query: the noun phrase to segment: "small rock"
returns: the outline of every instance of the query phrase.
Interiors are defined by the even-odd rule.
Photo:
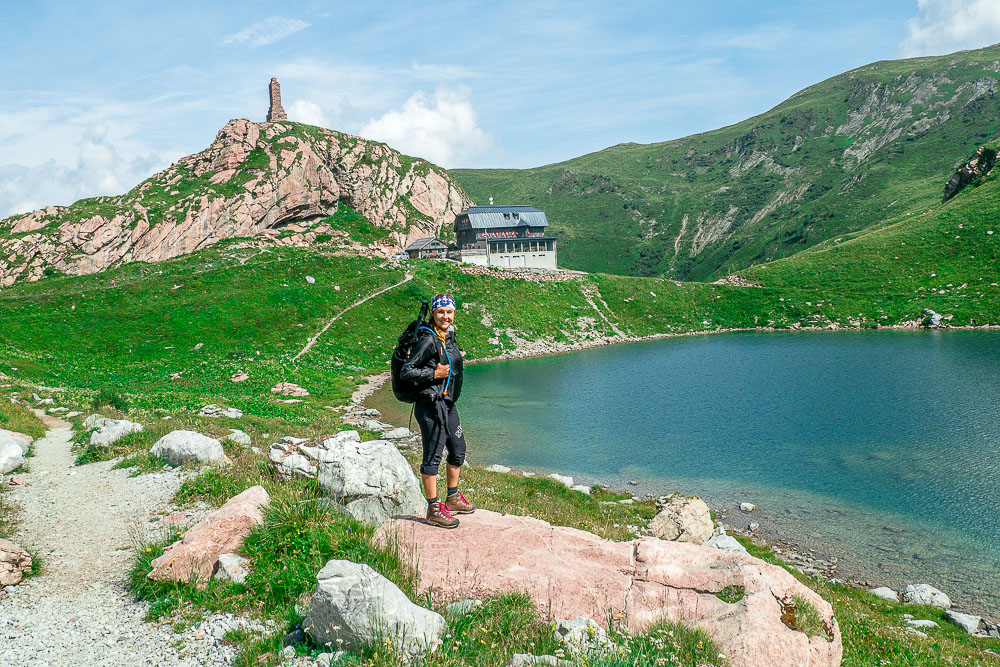
[[[551,655],[543,655],[539,656],[528,654],[514,654],[507,666],[508,667],[573,667],[574,663],[568,660],[563,660]]]
[[[196,350],[196,351],[201,349],[204,345],[203,343],[199,343],[195,345],[193,349]]]
[[[906,620],[906,626],[920,629],[921,628],[935,628],[939,627],[935,621],[923,619],[910,619]]]
[[[228,580],[238,584],[244,584],[249,573],[247,566],[249,560],[236,554],[230,553],[220,554],[218,561],[218,569],[213,577],[222,580]]]
[[[907,627],[903,629],[908,633],[919,637],[925,639],[929,636],[925,633],[914,628]]]
[[[714,530],[709,508],[703,500],[695,496],[687,497],[677,494],[668,497],[663,505],[657,503],[664,508],[650,521],[649,527],[653,534],[661,539],[701,544],[711,538]]]
[[[293,659],[296,657],[296,653],[295,649],[291,646],[287,646],[281,650],[281,656],[283,661],[288,661]]]
[[[548,477],[570,488],[574,487],[574,479],[570,476],[566,476],[553,473],[553,474],[548,475]]]
[[[907,585],[901,596],[903,602],[909,604],[930,605],[944,609],[950,608],[952,604],[949,597],[941,591],[927,584]]]
[[[307,283],[311,284],[315,284],[316,280],[311,276],[306,276],[306,279]]]
[[[250,446],[252,443],[251,437],[246,433],[238,429],[230,429],[230,434],[220,439],[224,441],[231,441],[237,444],[246,446]]]
[[[220,442],[214,439],[197,432],[185,430],[175,430],[159,439],[150,450],[150,454],[163,459],[176,467],[188,462],[196,462],[206,464],[219,464],[226,461],[226,457]]]
[[[482,601],[477,599],[465,599],[448,604],[445,611],[445,616],[452,617],[464,615],[482,606]]]
[[[868,592],[882,599],[893,602],[899,602],[899,596],[895,591],[887,587],[879,587],[870,589],[869,588]]]
[[[760,525],[758,522],[751,522],[748,526],[748,530],[751,532],[755,532],[759,529]]]
[[[982,617],[974,615],[956,612],[952,610],[949,610],[944,613],[944,617],[949,621],[961,628],[971,635],[982,636],[987,636],[989,631],[989,626]]]
[[[408,438],[414,434],[408,429],[404,427],[400,427],[384,432],[382,435],[383,438],[390,440],[398,440]]]
[[[30,554],[20,546],[8,540],[0,538],[0,586],[8,587],[18,585],[24,576],[32,571],[32,560]]]
[[[229,378],[230,382],[236,383],[245,381],[249,379],[249,375],[242,371],[241,371],[234,374]]]
[[[591,491],[591,487],[584,485],[575,485],[570,487],[572,490],[580,492],[590,496]]]
[[[119,440],[129,434],[144,431],[143,425],[126,420],[102,419],[99,426],[96,431],[91,434],[90,444],[94,446],[108,446]]]
[[[581,617],[571,620],[556,620],[554,631],[555,638],[566,645],[568,653],[573,656],[588,657],[608,649],[611,645],[606,631],[592,619]]]
[[[297,397],[307,397],[310,395],[308,391],[302,387],[296,384],[287,382],[280,382],[270,389],[271,393]]]
[[[757,508],[754,504],[747,502],[742,502],[740,505],[740,510],[744,512],[752,512]]]
[[[503,465],[497,464],[493,464],[486,467],[485,470],[493,472],[502,473],[511,473],[511,468]]]
[[[235,419],[243,416],[242,411],[234,408],[225,407],[225,408],[214,404],[210,404],[202,408],[198,415],[205,417],[222,417]]]
[[[282,641],[282,647],[288,647],[305,642],[306,640],[305,632],[300,628],[299,628],[283,636]]]
[[[744,546],[732,536],[723,534],[719,535],[714,535],[703,544],[710,547],[727,551],[749,555]]]

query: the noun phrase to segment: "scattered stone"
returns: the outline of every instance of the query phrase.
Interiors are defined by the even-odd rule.
[[[929,638],[927,634],[919,630],[909,627],[903,629],[908,633],[919,637],[925,639]]]
[[[20,450],[22,454],[27,454],[33,439],[24,434],[7,430],[0,429],[0,448],[6,443],[15,445]]]
[[[199,343],[195,345],[193,349],[194,350],[196,351],[201,349],[204,345],[203,343]]]
[[[52,405],[55,403],[54,399],[50,398],[46,398],[39,401],[38,400],[38,405]]]
[[[574,479],[570,476],[566,476],[553,473],[553,474],[548,475],[548,477],[570,488],[574,487]]]
[[[233,497],[219,509],[210,513],[200,522],[185,532],[181,539],[169,546],[161,556],[152,561],[152,571],[146,576],[155,580],[188,582],[194,579],[201,589],[213,575],[221,555],[234,553],[238,550],[253,527],[263,522],[263,508],[269,504],[270,497],[262,486],[254,486]]]
[[[31,395],[34,402],[39,402],[42,400],[40,396],[36,393],[33,392]]]
[[[927,584],[907,585],[901,596],[903,602],[909,604],[930,605],[944,609],[950,608],[952,604],[949,597],[941,591]]]
[[[49,408],[47,412],[51,414],[60,414],[69,412],[68,408],[62,407],[56,407],[54,408]]]
[[[79,416],[83,414],[82,412],[78,411],[70,411],[65,415],[67,419],[71,419]]]
[[[296,384],[287,382],[280,382],[270,389],[271,393],[297,397],[307,397],[310,395],[308,391],[302,387]]]
[[[757,508],[754,504],[748,502],[744,502],[740,504],[740,510],[743,512],[752,512]]]
[[[578,491],[587,495],[591,495],[591,487],[584,485],[575,485],[570,487],[573,491]]]
[[[485,470],[493,472],[502,473],[511,473],[511,468],[503,465],[497,464],[493,464],[486,467]]]
[[[653,534],[660,539],[701,544],[712,537],[713,531],[713,525],[709,508],[703,500],[695,496],[688,497],[678,494],[674,494],[667,499],[665,504],[657,503],[663,509],[654,517],[649,526]]]
[[[9,484],[15,486],[21,486],[25,484],[24,477],[14,476],[9,479]]]
[[[624,498],[626,499],[621,499],[617,501],[618,504],[627,505],[635,504],[633,503],[635,502],[633,498]]]
[[[233,374],[230,378],[230,382],[237,383],[245,381],[249,379],[249,375],[246,373],[242,371]]]
[[[98,428],[91,435],[90,444],[94,446],[107,446],[132,433],[143,431],[144,428],[142,424],[137,423],[126,420],[105,419],[101,419]]]
[[[27,443],[22,446],[23,440],[12,438],[0,441],[0,474],[8,474],[22,467],[25,463],[24,454],[27,449]]]
[[[936,328],[940,326],[942,319],[942,315],[930,309],[924,309],[923,312],[929,318],[924,322],[923,326],[927,328]]]
[[[413,604],[398,587],[367,565],[343,560],[330,560],[317,575],[318,585],[310,603],[309,612],[302,626],[313,641],[320,645],[337,645],[349,650],[386,637],[395,642],[398,650],[408,656],[419,656],[433,651],[439,646],[446,624],[442,615]]]
[[[275,399],[277,403],[290,404],[294,404],[301,403],[304,401],[301,399]]]
[[[759,529],[760,525],[758,522],[751,522],[748,526],[748,530],[751,532],[755,532]]]
[[[703,544],[710,547],[736,553],[749,554],[744,546],[733,537],[725,534],[714,535]]]
[[[307,283],[311,284],[315,284],[316,281],[314,277],[310,276],[306,276],[305,280],[306,278]]]
[[[83,422],[83,428],[86,430],[98,428],[114,420],[105,417],[99,414],[95,413],[88,416]]]
[[[228,407],[223,407],[213,404],[209,404],[201,409],[197,416],[208,417],[223,417],[235,419],[243,417],[243,412],[237,409]]]
[[[899,596],[895,591],[887,587],[880,587],[869,589],[868,592],[878,597],[891,602],[898,603],[899,601]]]
[[[467,614],[476,609],[480,608],[482,605],[482,601],[478,599],[472,599],[470,598],[454,602],[447,605],[445,612],[445,616],[452,617],[461,616]]]
[[[218,568],[214,575],[215,579],[228,580],[238,584],[244,584],[249,572],[247,568],[250,559],[231,553],[224,553],[219,556],[218,561]]]
[[[284,635],[282,639],[282,647],[288,647],[303,643],[306,641],[306,636],[304,631],[300,628]]]
[[[188,462],[195,462],[205,464],[221,464],[227,460],[221,444],[218,440],[209,437],[197,432],[185,430],[175,430],[159,439],[150,450],[151,455],[162,458],[175,466],[180,466]]]
[[[220,439],[224,441],[230,441],[245,446],[249,446],[253,443],[251,437],[246,433],[238,429],[230,429],[230,434]]]
[[[399,440],[411,437],[413,434],[410,430],[404,427],[400,427],[384,432],[381,436],[388,440]]]
[[[8,540],[0,538],[0,586],[14,586],[20,583],[23,577],[32,571],[32,560],[30,554],[20,546]]]
[[[558,658],[550,655],[514,654],[507,666],[508,667],[574,667],[574,663],[568,660]]]
[[[555,620],[554,637],[566,645],[569,656],[592,657],[608,649],[611,645],[606,631],[592,619],[584,617],[578,617],[572,620]]]
[[[957,612],[952,610],[944,611],[944,618],[964,630],[969,634],[983,637],[988,636],[990,628],[986,622],[982,617],[974,615]]]
[[[939,627],[935,621],[923,619],[910,619],[906,620],[906,626],[920,629],[921,628],[935,628]]]

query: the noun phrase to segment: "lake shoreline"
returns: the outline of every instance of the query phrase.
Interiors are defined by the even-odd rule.
[[[769,524],[763,515],[757,520],[754,514],[744,514],[727,501],[723,507],[713,505],[717,518],[725,524],[728,532],[774,547],[785,561],[801,570],[815,569],[818,577],[824,580],[834,579],[838,582],[863,590],[884,585],[902,589],[900,582],[887,581],[879,577],[879,563],[867,557],[853,554],[835,541],[816,539],[790,533],[787,525],[782,529]],[[609,337],[580,342],[570,345],[552,344],[545,341],[503,355],[474,359],[471,364],[549,356],[587,349],[627,343],[696,336],[717,333],[795,331],[911,331],[925,329],[918,326],[897,326],[872,329],[839,327],[731,329],[660,334],[635,338]],[[389,372],[385,372],[366,377],[366,382],[358,387],[351,399],[351,403],[364,404],[389,378]],[[967,612],[976,613],[966,598],[974,596],[971,591],[953,588],[948,591],[955,599],[955,608]],[[630,492],[642,497],[620,479],[612,480],[595,476],[590,479],[611,489]],[[965,331],[999,330],[1000,326],[987,325],[971,327],[940,327],[933,329],[940,331]],[[539,474],[562,473],[566,471],[517,466],[517,470]],[[943,584],[933,580],[933,574],[930,579],[914,579],[906,583],[927,583],[941,588]],[[758,520],[762,525],[755,531],[747,530],[747,524]],[[490,462],[505,464],[502,460]],[[656,494],[645,494],[650,498]]]

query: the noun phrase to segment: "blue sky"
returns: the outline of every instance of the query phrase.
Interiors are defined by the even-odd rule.
[[[264,119],[269,77],[278,76],[290,118],[374,138],[447,167],[530,167],[559,161],[619,143],[661,141],[723,126],[760,113],[808,85],[871,61],[976,48],[1000,41],[1000,0],[771,1],[651,2],[242,2],[6,2],[0,16],[0,38],[6,46],[0,109],[0,216],[99,194],[119,194],[180,157],[203,149],[230,118]]]

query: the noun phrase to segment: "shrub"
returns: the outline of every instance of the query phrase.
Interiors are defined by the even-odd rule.
[[[114,408],[122,412],[126,412],[129,406],[128,401],[119,393],[112,389],[106,387],[101,389],[95,398],[92,405],[95,410],[105,406]]]

